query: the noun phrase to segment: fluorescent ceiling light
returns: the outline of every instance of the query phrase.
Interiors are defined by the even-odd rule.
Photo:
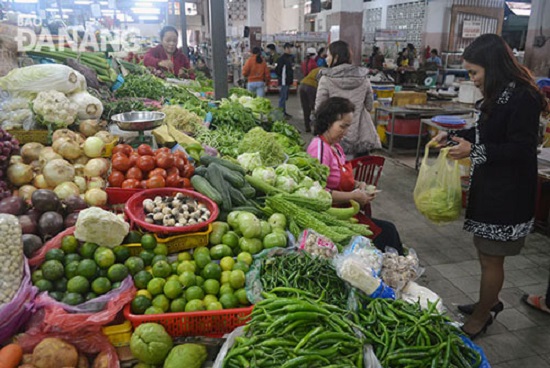
[[[158,20],[158,17],[156,16],[144,15],[140,15],[139,18],[141,20]]]
[[[506,1],[507,6],[508,6],[513,13],[518,16],[530,16],[531,12],[531,4],[529,3]]]
[[[74,1],[74,4],[79,5],[89,5],[93,2],[92,1],[86,0],[78,0]]]
[[[15,3],[21,3],[34,4],[38,3],[38,0],[14,0]]]
[[[108,5],[108,1],[99,1],[99,4],[103,6],[107,6]]]
[[[135,6],[136,5],[140,7],[149,8],[155,7],[155,3],[154,5],[153,2],[135,2]]]
[[[119,14],[116,15],[116,19],[121,20],[119,21],[134,22],[134,20],[130,15],[126,15],[126,18],[124,14],[117,13]]]
[[[132,12],[136,14],[160,14],[160,9],[154,8],[131,8]]]
[[[101,13],[106,14],[114,14],[114,10],[108,9],[103,9],[102,8]]]

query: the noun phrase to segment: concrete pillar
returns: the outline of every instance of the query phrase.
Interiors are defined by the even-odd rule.
[[[535,76],[542,77],[550,77],[550,20],[550,1],[546,0],[533,0],[531,4],[531,13],[528,26],[528,30],[525,48],[525,65],[532,71]],[[542,28],[542,39],[540,29]]]
[[[225,13],[225,5],[223,1],[211,0],[209,2],[210,24],[210,29],[212,49],[213,70],[213,74],[215,98],[218,100],[228,96],[227,69],[227,57]]]
[[[352,52],[352,63],[359,66],[361,62],[362,44],[362,37],[363,33],[362,29],[363,21],[363,4],[361,1],[353,0],[333,0],[333,13],[329,15],[330,23],[332,25],[339,25],[340,29],[339,39],[348,43]]]

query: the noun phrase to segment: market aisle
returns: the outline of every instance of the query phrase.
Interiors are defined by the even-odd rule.
[[[433,225],[422,217],[416,209],[412,197],[412,193],[416,180],[415,170],[392,159],[387,158],[378,187],[382,190],[373,204],[373,213],[375,217],[392,221],[396,224],[404,244],[416,250],[423,266],[427,269],[418,282],[440,295],[453,318],[460,321],[463,317],[456,311],[456,305],[477,301],[480,270],[471,235],[462,230],[462,222],[458,221],[446,226]],[[525,293],[541,293],[546,290],[550,266],[550,239],[538,233],[529,236],[526,247],[520,255],[507,258],[505,266],[506,279],[501,297],[506,309],[499,314],[495,323],[489,328],[488,333],[476,341],[484,350],[493,368],[508,368],[524,366],[531,368],[550,368],[550,317],[527,307],[519,299]],[[304,129],[300,104],[297,95],[291,95],[287,103],[287,111],[294,117],[290,120],[302,133]],[[269,95],[270,100],[276,106],[278,95]],[[311,135],[302,134],[305,141],[309,142]]]

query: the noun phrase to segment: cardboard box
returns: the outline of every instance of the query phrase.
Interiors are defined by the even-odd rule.
[[[393,96],[392,105],[394,106],[417,105],[425,105],[427,102],[427,93],[423,92],[403,91],[395,92]]]

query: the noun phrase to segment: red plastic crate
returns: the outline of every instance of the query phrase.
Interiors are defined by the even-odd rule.
[[[228,309],[211,311],[167,313],[161,314],[137,315],[132,314],[130,310],[130,304],[127,304],[124,309],[124,317],[131,322],[134,328],[143,323],[156,323],[161,324],[172,337],[191,336],[198,336],[221,337],[225,334],[231,332],[237,327],[244,325],[249,321],[254,306],[242,308]]]
[[[144,189],[125,188],[113,187],[108,187],[105,189],[108,196],[108,204],[110,205],[123,204],[127,202],[130,198],[130,197],[136,193],[143,191]]]

